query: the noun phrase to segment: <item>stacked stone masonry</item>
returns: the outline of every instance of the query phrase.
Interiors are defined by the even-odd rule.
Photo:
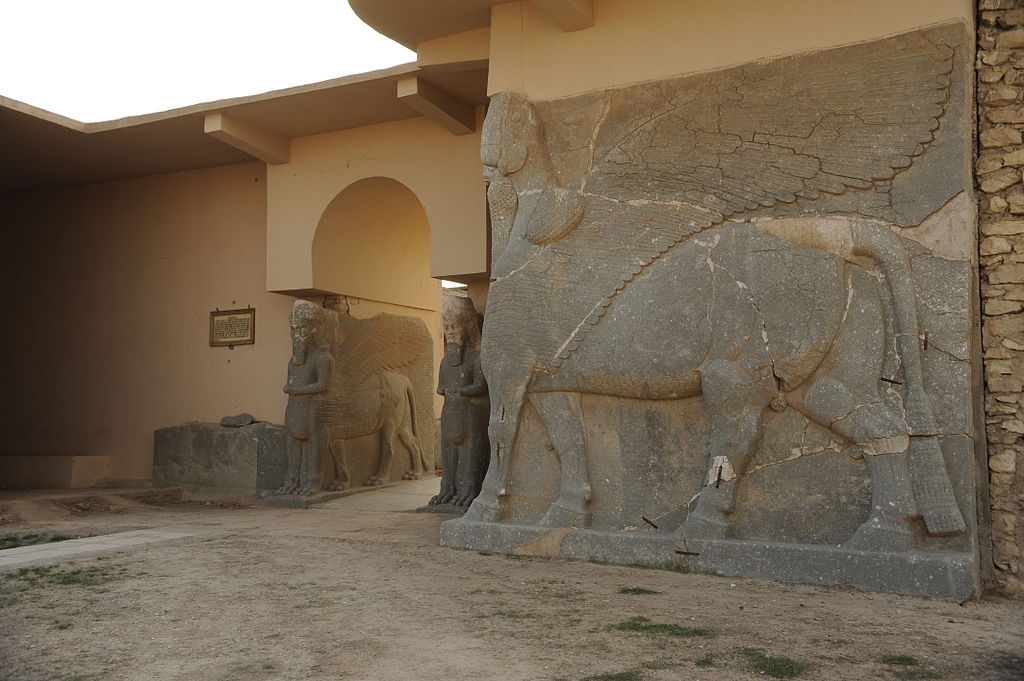
[[[980,205],[980,274],[983,318],[982,325],[986,390],[985,403],[991,502],[994,576],[998,590],[1024,595],[1024,576],[1021,571],[1024,542],[1024,395],[1024,208],[1024,58],[1024,0],[980,0],[979,7],[977,69],[979,140],[976,172]]]

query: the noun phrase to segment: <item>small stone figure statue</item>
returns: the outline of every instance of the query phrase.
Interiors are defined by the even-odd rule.
[[[293,352],[288,364],[287,383],[282,390],[289,395],[285,417],[285,428],[288,435],[285,482],[276,494],[308,496],[322,491],[324,473],[324,458],[330,442],[330,430],[321,417],[321,407],[327,401],[334,362],[323,332],[323,313],[316,304],[299,299],[294,305],[290,318]]]
[[[432,498],[425,510],[438,511],[464,512],[478,494],[488,465],[489,447],[487,432],[489,405],[486,382],[480,366],[480,333],[476,312],[469,298],[451,297],[444,303],[443,320],[446,354],[440,365],[437,393],[445,397],[441,418],[441,437],[443,472],[440,494]]]

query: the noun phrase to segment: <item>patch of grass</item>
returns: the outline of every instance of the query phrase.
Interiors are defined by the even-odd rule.
[[[583,678],[581,681],[642,681],[643,677],[642,673],[636,670],[629,670],[625,671],[592,675]]]
[[[25,587],[34,587],[60,585],[98,586],[126,576],[127,569],[104,565],[97,567],[66,569],[54,566],[24,567],[4,575],[5,580],[21,582]]]
[[[505,558],[516,560],[523,560],[529,558],[530,556],[522,554],[519,554],[511,552],[507,552],[503,554]]]
[[[534,619],[538,617],[538,615],[534,613],[511,610],[499,610],[489,614],[476,615],[477,619],[485,619],[494,617],[517,620],[526,619]]]
[[[715,666],[714,658],[711,654],[707,654],[702,657],[695,660],[694,665],[701,667],[710,667]]]
[[[72,626],[72,622],[63,622],[55,621],[55,629],[60,630],[66,630]]]
[[[890,667],[889,671],[895,678],[903,680],[922,679],[932,679],[941,678],[941,674],[934,670],[926,667],[921,666],[920,662],[912,656],[903,654],[892,654],[881,657],[880,661]]]
[[[1005,653],[995,657],[990,663],[992,668],[1000,673],[1000,678],[1009,681],[1024,681],[1024,656],[1013,654]]]
[[[623,587],[619,589],[619,594],[642,595],[648,595],[659,594],[663,592],[639,587]]]
[[[643,633],[654,635],[663,635],[679,637],[710,637],[716,635],[713,630],[697,627],[690,627],[668,623],[655,623],[645,617],[638,616],[608,627],[612,630]]]
[[[809,669],[810,665],[804,662],[783,656],[770,656],[759,650],[748,649],[741,651],[748,659],[751,671],[771,677],[784,679],[798,677]]]
[[[681,666],[681,663],[668,659],[660,659],[643,663],[642,666],[644,669],[657,670],[665,670]]]
[[[18,547],[63,541],[80,538],[79,536],[56,534],[34,533],[36,534],[8,534],[0,536],[0,550]]]
[[[479,552],[478,550],[478,555],[485,556],[489,556],[494,555],[494,553],[490,551],[484,550],[480,550]]]

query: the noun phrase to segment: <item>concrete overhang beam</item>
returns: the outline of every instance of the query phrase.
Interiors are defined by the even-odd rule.
[[[424,116],[437,123],[455,135],[469,134],[475,131],[475,109],[473,105],[442,90],[421,78],[413,76],[397,80],[397,98]]]
[[[593,5],[592,0],[532,0],[533,4],[542,12],[556,22],[564,31],[569,32],[593,27]]]
[[[288,163],[290,158],[290,139],[286,136],[276,132],[222,113],[210,113],[204,117],[204,129],[205,133],[260,160],[272,165]]]

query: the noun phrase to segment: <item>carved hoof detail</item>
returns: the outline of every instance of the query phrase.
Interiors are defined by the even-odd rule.
[[[541,519],[539,520],[538,525],[546,527],[577,527],[581,528],[589,526],[589,514],[585,509],[577,508],[571,508],[556,501],[551,506]]]
[[[681,528],[681,535],[687,539],[722,539],[726,537],[728,532],[728,524],[723,520],[715,520],[694,512],[692,512],[686,516]]]
[[[850,539],[843,544],[843,548],[874,551],[906,551],[915,548],[916,543],[914,534],[904,521],[892,518],[872,517],[859,526]]]
[[[327,491],[341,491],[347,489],[347,484],[342,482],[334,482],[327,486]]]
[[[385,480],[380,477],[376,476],[371,476],[364,481],[364,486],[380,486],[385,484]]]
[[[405,473],[402,477],[403,480],[417,480],[420,476],[418,472],[414,470],[412,470]]]
[[[474,500],[463,517],[467,520],[483,522],[499,522],[502,520],[503,512],[500,505],[488,505],[482,502],[478,499]]]
[[[961,534],[966,531],[966,526],[963,518],[959,510],[955,508],[942,508],[923,513],[923,518],[929,535],[934,536],[953,536]]]

